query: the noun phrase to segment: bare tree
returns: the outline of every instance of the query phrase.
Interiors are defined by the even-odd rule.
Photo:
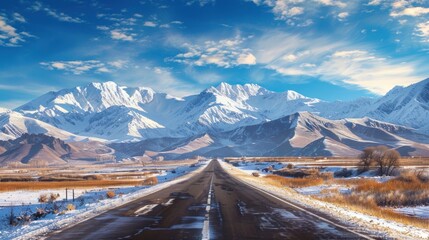
[[[359,166],[361,169],[361,171],[367,171],[373,165],[377,165],[378,169],[380,175],[391,175],[394,169],[396,169],[399,165],[400,154],[396,150],[387,148],[386,146],[377,146],[375,147],[371,147],[365,148],[359,156],[360,159]]]
[[[385,151],[384,156],[382,162],[383,163],[378,165],[381,167],[379,169],[381,175],[386,175],[388,176],[392,174],[392,173],[399,165],[400,156],[399,152],[393,149],[392,149]]]
[[[360,161],[359,164],[360,171],[363,172],[367,171],[373,163],[373,154],[375,150],[375,148],[373,147],[368,147],[363,150],[363,151],[359,156]]]

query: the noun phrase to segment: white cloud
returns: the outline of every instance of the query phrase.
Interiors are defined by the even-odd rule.
[[[323,38],[305,37],[273,31],[265,33],[262,37],[255,42],[252,47],[259,63],[267,68],[275,71],[279,74],[286,76],[308,76],[315,77],[334,84],[344,84],[356,86],[377,94],[384,94],[396,85],[408,85],[417,82],[424,78],[416,75],[416,69],[412,63],[400,62],[395,61],[379,56],[365,49],[361,46],[357,47],[347,42],[339,41],[334,41],[330,38],[326,37]]]
[[[147,27],[154,27],[158,26],[158,24],[152,21],[145,21],[143,25]]]
[[[417,34],[417,35],[425,39],[426,42],[429,42],[429,21],[417,24],[416,30]]]
[[[50,70],[59,70],[67,72],[78,75],[89,72],[104,73],[109,73],[119,69],[124,69],[127,65],[127,61],[121,60],[114,61],[106,63],[96,60],[90,60],[82,61],[76,60],[78,61],[61,61],[43,62],[39,63],[44,67]]]
[[[190,0],[185,4],[189,5],[198,4],[201,6],[204,6],[210,3],[212,4],[216,1],[214,0]]]
[[[14,14],[13,12],[13,17],[14,21],[21,22],[21,23],[25,23],[26,21],[26,19],[20,14],[15,12]]]
[[[408,0],[397,0],[393,2],[392,5],[393,8],[403,8],[408,5],[410,4]]]
[[[340,21],[346,19],[349,15],[349,13],[347,12],[342,12],[338,14],[338,17]]]
[[[371,6],[376,6],[381,4],[382,2],[382,0],[372,0],[367,4]]]
[[[344,11],[347,8],[348,11],[353,9],[353,7],[357,4],[353,3],[347,4],[345,2],[338,0],[314,0],[310,1],[300,0],[246,0],[252,2],[257,5],[269,7],[277,20],[281,20],[285,21],[288,25],[300,27],[305,27],[311,25],[313,22],[312,18],[316,19],[320,17],[321,8],[326,6]]]
[[[118,60],[114,61],[108,62],[108,64],[116,68],[121,69],[126,68],[128,63],[128,61],[122,60]]]
[[[315,72],[315,74],[320,76],[324,80],[334,83],[344,83],[354,85],[370,91],[377,94],[385,94],[396,85],[408,85],[420,81],[422,78],[415,76],[415,69],[411,64],[403,63],[397,63],[389,61],[384,58],[378,57],[368,52],[360,50],[356,50],[354,51],[347,51],[347,53],[336,52],[330,56],[327,60],[322,62]]]
[[[6,46],[13,47],[20,46],[19,44],[23,42],[25,42],[25,38],[28,37],[34,37],[34,36],[26,32],[20,32],[14,27],[8,23],[8,19],[7,18],[0,15],[0,46]]]
[[[184,44],[183,46],[187,51],[179,54],[174,57],[166,60],[197,66],[214,65],[221,67],[228,68],[240,65],[252,65],[256,64],[256,57],[251,53],[250,49],[241,47],[242,43],[247,39],[239,37],[236,37],[232,39],[225,39],[218,41],[206,41],[201,44]]]
[[[338,7],[343,8],[347,7],[347,4],[341,1],[335,0],[316,0],[316,2],[318,2],[323,5],[330,6],[334,6]]]
[[[256,64],[256,57],[251,53],[242,53],[244,54],[240,54],[237,60],[237,65],[252,65]]]
[[[393,17],[408,16],[410,16],[415,17],[429,13],[429,8],[419,7],[408,7],[410,8],[406,8],[400,11],[394,11],[389,14]]]
[[[155,65],[150,62],[144,61],[140,62],[141,66],[135,66],[131,71],[127,71],[121,72],[118,77],[125,85],[130,86],[135,86],[137,87],[146,86],[150,87],[159,92],[165,92],[171,94],[172,96],[179,97],[187,96],[192,94],[196,94],[202,90],[199,86],[194,83],[185,82],[175,77],[174,72],[172,72],[172,69],[159,66]]]
[[[129,34],[120,29],[115,29],[110,31],[110,35],[112,39],[126,41],[133,41],[136,40],[132,37],[136,35],[134,34]]]
[[[84,22],[83,20],[77,17],[72,17],[62,12],[58,12],[57,10],[47,7],[49,6],[44,6],[41,2],[37,1],[35,1],[31,9],[34,11],[42,11],[46,13],[48,15],[59,20],[59,21],[75,23],[80,23]]]

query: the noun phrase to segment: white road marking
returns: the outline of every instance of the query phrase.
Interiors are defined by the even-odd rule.
[[[172,205],[172,204],[175,199],[173,198],[169,199],[166,203],[161,204],[164,206],[167,206]]]
[[[137,216],[146,214],[152,210],[152,209],[158,205],[159,204],[148,204],[150,205],[146,205],[142,207],[135,211],[135,215]]]
[[[212,175],[210,183],[210,187],[208,195],[205,218],[202,231],[202,240],[209,240],[210,238],[209,218],[211,206],[211,201],[213,182],[213,175]]]

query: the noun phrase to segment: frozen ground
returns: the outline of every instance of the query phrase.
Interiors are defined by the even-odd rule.
[[[429,219],[429,206],[414,206],[416,207],[411,207],[395,208],[394,210],[397,212],[407,215],[421,218],[425,219]]]
[[[323,190],[338,190],[340,193],[347,194],[351,193],[351,189],[347,187],[341,186],[343,185],[317,185],[319,186],[314,186],[299,188],[295,188],[296,191],[301,194],[306,195],[323,195]]]
[[[270,172],[266,171],[270,166],[275,170],[278,170],[285,167],[286,165],[282,163],[272,162],[238,162],[233,164],[235,166],[241,170],[249,174],[251,174],[254,172],[259,172],[260,175],[265,175]]]
[[[169,186],[190,177],[204,168],[206,164],[195,166],[182,166],[166,170],[162,172],[157,176],[159,184],[152,186],[130,186],[110,188],[97,188],[81,191],[75,191],[76,202],[63,200],[65,193],[61,193],[62,189],[56,189],[36,191],[20,191],[0,193],[0,205],[3,197],[13,205],[0,207],[0,239],[36,239],[35,236],[67,226],[74,224],[97,215],[103,212]],[[36,212],[38,208],[43,208],[48,207],[48,204],[41,204],[36,202],[41,193],[60,193],[60,200],[55,203],[63,207],[70,203],[76,205],[76,210],[67,211],[63,214],[49,214],[42,218],[23,225],[13,226],[9,225],[7,216],[11,215],[11,210],[16,215],[25,212],[32,213]],[[106,198],[106,193],[110,190],[114,190],[117,195],[111,199]],[[22,202],[25,204],[18,204]]]
[[[429,239],[429,230],[407,225],[393,221],[379,218],[354,211],[350,209],[322,201],[316,199],[304,194],[300,194],[293,190],[288,188],[283,188],[274,186],[263,179],[259,177],[252,177],[248,171],[244,171],[239,168],[223,162],[221,162],[226,171],[248,184],[252,185],[257,188],[261,189],[280,197],[288,201],[310,208],[312,208],[330,215],[345,223],[354,225],[359,229],[364,229],[373,233],[384,239],[386,238],[407,239]],[[310,192],[320,192],[321,190],[319,186],[312,189],[306,189]]]

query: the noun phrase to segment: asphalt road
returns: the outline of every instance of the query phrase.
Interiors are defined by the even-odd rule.
[[[329,217],[307,209],[299,209],[282,200],[253,188],[237,180],[224,171],[217,161],[212,161],[205,170],[188,180],[167,188],[115,209],[61,231],[49,234],[46,238],[63,240],[70,239],[177,239],[298,239],[365,239],[365,233],[359,233],[347,226],[343,226]]]

